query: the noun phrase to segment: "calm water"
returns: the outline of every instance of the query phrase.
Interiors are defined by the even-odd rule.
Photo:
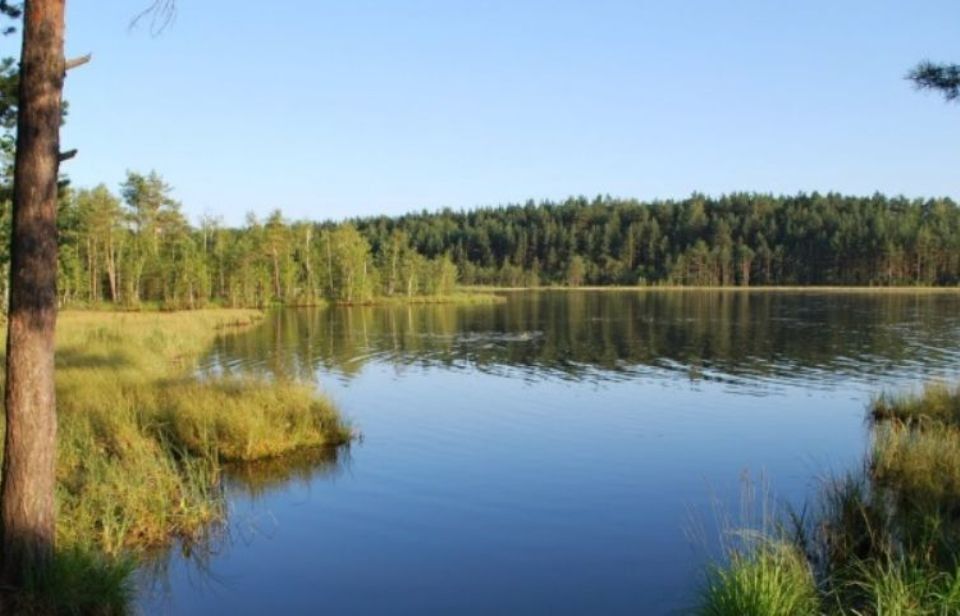
[[[509,294],[506,304],[470,307],[432,306],[291,310],[274,313],[256,330],[222,338],[205,362],[205,370],[311,379],[338,404],[364,437],[346,451],[301,456],[290,463],[246,468],[229,478],[229,525],[202,550],[174,550],[142,573],[141,606],[146,613],[402,613],[671,613],[689,607],[704,563],[713,551],[716,513],[737,508],[743,472],[766,477],[779,500],[800,505],[815,489],[817,476],[857,466],[866,448],[865,403],[877,392],[960,375],[960,295],[687,292],[554,292]]]

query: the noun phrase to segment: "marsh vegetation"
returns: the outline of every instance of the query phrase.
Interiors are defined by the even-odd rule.
[[[826,481],[810,516],[795,513],[751,532],[741,528],[734,531],[750,538],[730,548],[726,565],[712,568],[703,592],[701,612],[705,614],[771,615],[776,614],[956,614],[960,609],[960,390],[936,383],[917,395],[883,395],[869,407],[874,442],[862,471]]]
[[[262,313],[252,310],[218,310],[183,313],[127,313],[65,312],[60,318],[56,359],[59,430],[57,469],[57,554],[54,568],[26,590],[24,608],[39,609],[49,600],[67,605],[88,601],[110,611],[129,600],[131,563],[146,550],[178,541],[189,542],[201,537],[208,525],[222,521],[225,511],[221,483],[225,464],[271,459],[291,453],[335,447],[348,441],[351,432],[331,403],[312,387],[288,380],[196,374],[197,358],[225,331],[246,328],[260,321]]]

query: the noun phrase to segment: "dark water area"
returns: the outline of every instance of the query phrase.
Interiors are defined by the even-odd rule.
[[[475,614],[485,613],[644,614],[676,613],[692,606],[705,564],[716,554],[718,518],[739,507],[745,473],[771,488],[773,500],[799,507],[816,492],[818,478],[860,466],[869,441],[864,407],[878,392],[913,389],[928,381],[960,377],[960,294],[671,291],[613,292],[511,292],[506,303],[483,306],[389,306],[276,311],[257,329],[221,337],[204,362],[202,370],[309,380],[335,401],[364,438],[338,452],[312,452],[231,472],[226,486],[230,520],[203,548],[175,549],[141,571],[139,607],[145,613],[198,614],[216,613]]]

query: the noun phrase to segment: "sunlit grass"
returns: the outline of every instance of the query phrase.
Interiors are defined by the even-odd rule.
[[[733,552],[725,566],[714,567],[709,571],[707,582],[702,592],[700,613],[709,616],[765,616],[785,614],[800,616],[820,614],[819,600],[813,574],[809,565],[802,555],[793,545],[777,541],[764,541],[746,553]]]
[[[702,597],[700,612],[707,614],[745,613],[754,614],[813,613],[806,611],[785,611],[774,602],[795,596],[798,578],[790,573],[793,563],[779,552],[784,544],[792,547],[792,553],[810,571],[820,607],[816,613],[862,615],[941,615],[960,614],[960,389],[933,384],[914,396],[881,396],[870,405],[869,414],[874,421],[873,444],[862,474],[857,473],[825,483],[814,514],[808,518],[792,516],[793,530],[784,532],[788,525],[773,526],[751,549],[734,555],[726,567],[711,572],[711,585]]]
[[[338,445],[349,440],[349,431],[330,402],[306,385],[268,379],[197,376],[195,368],[200,354],[226,329],[249,326],[260,320],[261,312],[249,310],[209,310],[177,313],[143,312],[66,312],[60,315],[57,332],[56,381],[58,414],[57,561],[22,594],[23,609],[63,613],[58,600],[84,605],[87,590],[104,598],[96,611],[115,613],[123,595],[127,556],[180,538],[189,541],[225,514],[221,477],[224,462],[271,458],[306,448]]]
[[[91,543],[108,553],[164,543],[172,537],[189,537],[223,514],[218,484],[222,462],[278,456],[301,448],[341,444],[350,436],[331,403],[304,384],[251,378],[197,377],[194,373],[196,359],[224,328],[248,326],[261,318],[260,312],[248,310],[211,310],[175,313],[124,313],[68,312],[61,315],[58,326],[57,388],[60,431],[58,459],[59,499],[58,538],[62,544]]]
[[[922,428],[896,423],[877,426],[872,462],[874,476],[879,483],[896,491],[900,499],[915,506],[940,503],[960,503],[960,429],[937,422],[929,422]]]
[[[229,377],[209,382],[190,381],[170,384],[163,408],[157,415],[157,428],[189,453],[203,457],[211,457],[225,461],[249,461],[278,456],[300,449],[344,442],[349,438],[349,433],[330,402],[317,396],[311,387],[287,382],[271,382]]]
[[[910,424],[935,421],[960,427],[960,388],[947,386],[941,383],[933,383],[926,386],[920,395],[886,394],[877,398],[871,406],[871,415],[876,421],[893,420]]]
[[[944,616],[960,614],[960,570],[941,571],[909,558],[901,558],[884,562],[865,562],[861,564],[859,578],[852,583],[861,596],[856,612],[847,609],[847,613],[899,616]]]

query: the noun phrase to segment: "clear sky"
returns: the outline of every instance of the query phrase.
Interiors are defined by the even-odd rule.
[[[161,172],[193,219],[205,212],[239,224],[248,210],[263,214],[279,206],[289,218],[322,219],[450,206],[456,208],[597,193],[651,199],[740,191],[787,193],[812,190],[960,197],[960,105],[947,105],[934,95],[915,92],[902,77],[920,59],[960,61],[960,3],[954,1],[694,2],[479,0],[286,0],[274,2],[179,0],[176,21],[158,37],[128,27],[131,17],[150,0],[69,0],[67,56],[93,52],[94,62],[69,74],[65,93],[71,105],[62,145],[80,152],[65,168],[78,186],[104,182],[115,189],[127,169]]]

